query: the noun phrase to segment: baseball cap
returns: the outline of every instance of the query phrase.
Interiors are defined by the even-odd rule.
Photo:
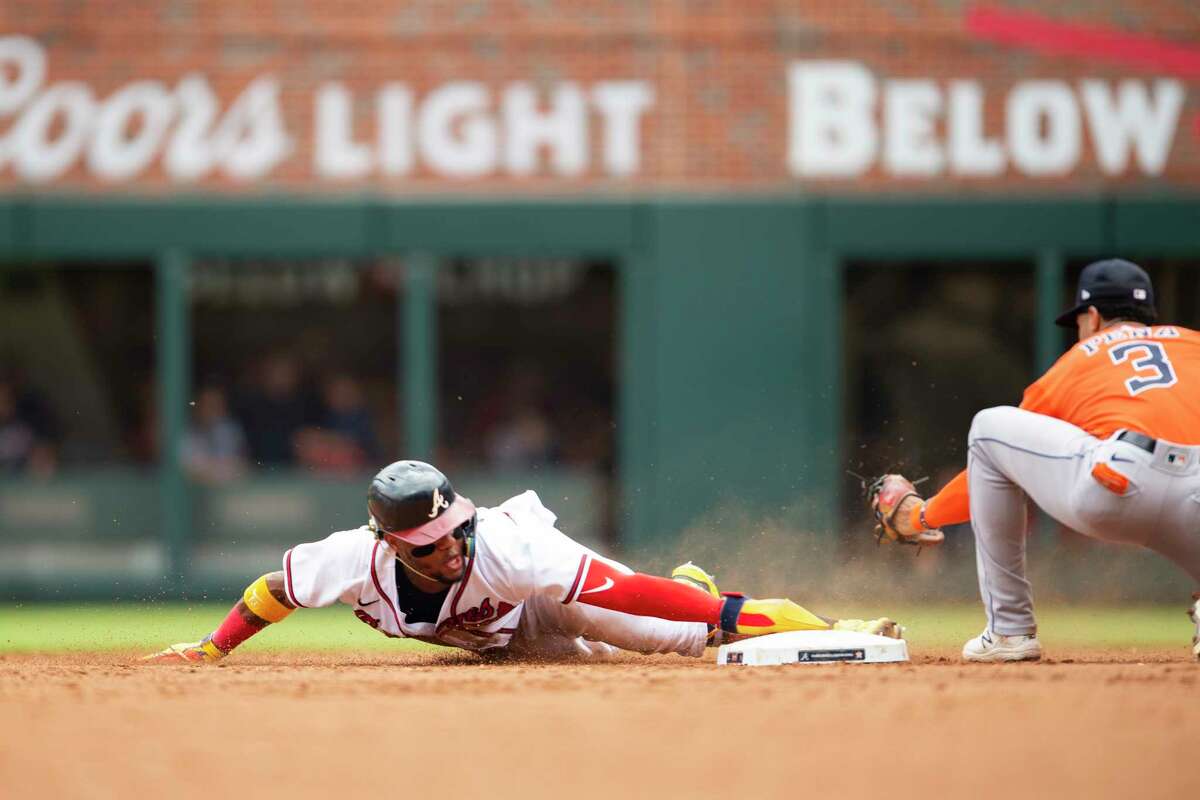
[[[1094,262],[1086,266],[1080,275],[1075,300],[1075,305],[1058,316],[1055,321],[1058,326],[1073,327],[1077,316],[1091,306],[1096,306],[1100,311],[1118,305],[1132,305],[1144,308],[1152,316],[1156,316],[1152,283],[1147,273],[1139,266],[1129,261],[1113,258]]]

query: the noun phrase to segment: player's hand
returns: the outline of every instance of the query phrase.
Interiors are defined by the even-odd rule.
[[[849,619],[836,621],[833,626],[834,631],[847,631],[865,633],[899,639],[903,638],[904,628],[889,618],[885,617],[871,620],[865,620]]]
[[[868,504],[876,520],[876,541],[886,540],[903,544],[920,545],[936,545],[942,543],[944,535],[940,530],[914,526],[912,519],[914,509],[923,503],[912,482],[898,474],[887,474],[864,486]]]
[[[221,651],[206,638],[198,642],[173,644],[162,650],[144,657],[142,660],[149,663],[209,663],[218,661],[226,655]]]

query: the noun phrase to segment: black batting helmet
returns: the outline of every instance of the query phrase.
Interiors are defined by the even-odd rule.
[[[412,545],[428,544],[436,541],[465,523],[474,519],[475,507],[469,499],[456,493],[446,476],[433,466],[419,461],[406,460],[393,463],[381,470],[373,479],[368,490],[368,509],[371,516],[370,527],[382,540],[397,539]]]

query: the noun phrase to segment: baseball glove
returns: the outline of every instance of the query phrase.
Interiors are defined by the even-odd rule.
[[[938,545],[945,539],[942,531],[915,526],[911,520],[912,503],[905,502],[911,498],[918,504],[922,500],[911,481],[898,474],[885,474],[864,485],[867,502],[876,519],[875,535],[878,543],[884,540],[909,545]]]

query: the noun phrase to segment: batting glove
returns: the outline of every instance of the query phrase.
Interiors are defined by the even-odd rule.
[[[865,633],[898,639],[903,638],[904,628],[887,617],[870,620],[863,620],[849,619],[836,621],[833,626],[833,630],[846,631]]]
[[[204,663],[216,662],[225,656],[225,653],[215,646],[209,639],[207,638],[197,642],[173,644],[158,652],[144,657],[143,661],[154,663],[181,663],[185,662]]]

